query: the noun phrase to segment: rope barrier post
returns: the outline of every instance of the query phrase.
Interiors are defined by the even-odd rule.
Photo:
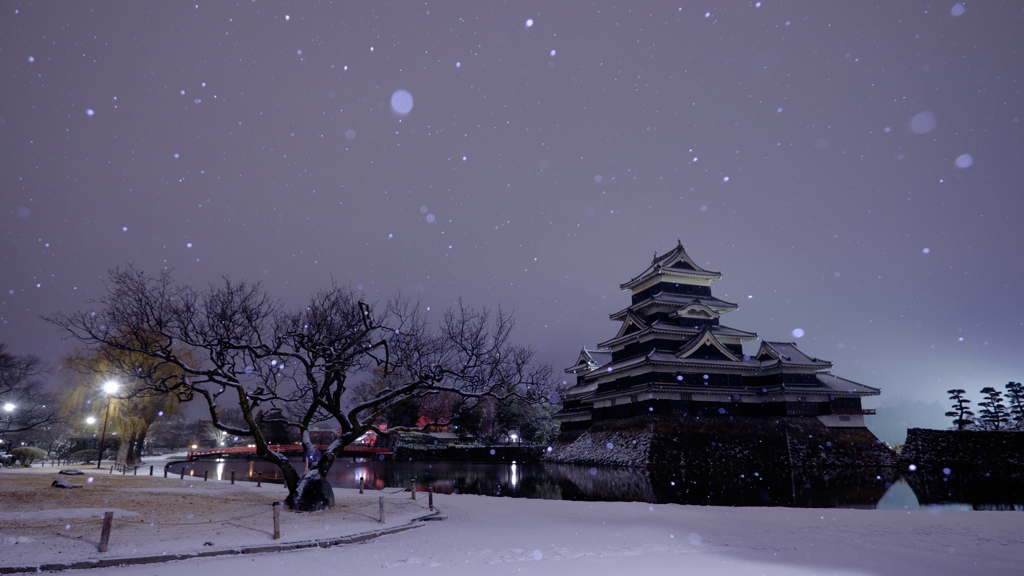
[[[153,476],[154,468],[155,467],[151,465],[150,468],[150,476]]]
[[[204,470],[204,481],[205,483],[208,479],[208,470]]]
[[[122,469],[122,476],[125,476],[126,474],[127,466],[123,466]]]
[[[360,475],[359,480],[359,494],[363,494],[364,492],[363,488],[364,486],[364,479]]]
[[[114,466],[111,466],[110,469],[109,473],[112,474],[113,472]]]
[[[133,469],[133,476],[137,476],[137,472],[138,468],[136,465]]]
[[[183,480],[185,471],[185,466],[183,466],[181,470],[180,477],[181,480]]]
[[[412,500],[416,500],[416,490],[414,482],[414,480],[410,481],[409,489],[411,493],[411,498]]]
[[[259,472],[258,474],[257,487],[261,487],[262,476],[262,472]]]
[[[166,479],[168,475],[168,470],[166,466],[164,469],[164,478]]]
[[[235,473],[233,470],[231,473],[231,484],[233,485],[235,482]]]
[[[280,539],[280,510],[279,512],[280,504],[279,500],[272,503],[273,511],[273,525],[274,523],[273,538],[275,540]]]
[[[434,510],[433,501],[433,488],[429,486],[428,491],[428,505],[430,510],[432,511]]]
[[[98,546],[98,552],[106,552],[108,548],[108,543],[112,525],[113,512],[111,511],[104,512],[100,542]]]
[[[379,500],[379,523],[384,524],[385,522],[385,514],[384,497],[380,495]]]

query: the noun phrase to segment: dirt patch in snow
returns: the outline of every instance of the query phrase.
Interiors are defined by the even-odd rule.
[[[259,488],[253,483],[204,482],[202,478],[169,478],[110,474],[104,470],[75,477],[84,487],[76,490],[63,490],[50,486],[59,468],[0,471],[0,497],[4,510],[0,518],[0,566],[28,566],[43,558],[60,563],[96,558],[148,556],[271,544],[273,529],[273,501],[283,501],[287,493],[282,485],[265,484]],[[378,521],[378,493],[359,495],[356,491],[336,490],[337,507],[314,513],[298,513],[280,509],[281,539],[276,542],[315,540],[371,531],[383,527]],[[403,524],[427,513],[425,499],[411,500],[407,492],[386,497],[387,527]],[[109,551],[103,555],[97,552],[103,511],[115,511]]]

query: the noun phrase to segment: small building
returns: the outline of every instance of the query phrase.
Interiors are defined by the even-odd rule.
[[[721,317],[739,306],[712,296],[711,286],[722,274],[703,269],[687,254],[681,242],[669,252],[655,258],[642,273],[620,286],[631,294],[631,305],[609,316],[622,324],[616,335],[592,348],[583,348],[577,360],[566,372],[575,376],[575,385],[563,397],[563,409],[556,414],[563,432],[587,430],[596,422],[653,414],[711,418],[754,417],[815,417],[827,428],[865,428],[864,416],[875,411],[862,409],[861,397],[878,395],[880,390],[831,374],[832,363],[803,353],[794,342],[762,341],[754,355],[744,354],[743,344],[758,339],[758,334],[722,325]]]

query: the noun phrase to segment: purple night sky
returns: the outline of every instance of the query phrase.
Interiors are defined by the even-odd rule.
[[[5,2],[0,15],[0,183],[3,201],[0,264],[0,341],[54,363],[71,345],[39,315],[83,308],[102,292],[105,271],[129,261],[148,272],[171,267],[180,282],[204,285],[221,277],[256,279],[294,305],[333,279],[362,289],[369,300],[383,300],[397,290],[418,296],[437,314],[461,295],[471,306],[500,306],[517,314],[517,337],[559,368],[572,365],[580,348],[612,337],[617,326],[607,317],[630,302],[619,286],[681,240],[696,262],[724,274],[713,294],[741,306],[722,322],[772,340],[795,340],[807,354],[835,361],[834,373],[883,389],[881,400],[904,397],[934,402],[953,386],[976,390],[1024,378],[1023,126],[1024,12],[1019,2],[777,2],[354,2],[281,4],[246,0],[235,3]],[[412,95],[412,109],[401,115],[402,101],[398,89]]]

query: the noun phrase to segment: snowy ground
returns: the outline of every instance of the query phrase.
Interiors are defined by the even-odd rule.
[[[192,573],[231,576],[282,569],[282,573],[323,574],[379,572],[398,574],[621,574],[635,571],[647,574],[1020,574],[1024,563],[1024,514],[1016,512],[858,510],[836,509],[736,508],[530,500],[460,495],[435,495],[435,502],[450,518],[358,544],[251,556],[228,556],[101,570],[118,576]],[[216,512],[212,503],[207,512],[192,510],[191,526],[173,540],[157,533],[116,529],[107,555],[89,552],[90,558],[125,554],[128,546],[158,554],[162,548],[202,550],[211,533],[197,523]],[[66,561],[74,545],[66,538],[24,534],[0,517],[0,566],[18,565],[30,548],[34,562]],[[331,537],[380,527],[366,513],[297,514],[288,538],[301,539]],[[272,543],[264,525],[248,529],[239,520],[217,534],[216,546]],[[146,496],[150,511],[162,506],[173,512],[174,500],[181,498],[179,479],[162,480],[165,489],[123,493]],[[233,487],[225,482],[200,482],[188,487],[210,501],[227,500]],[[407,493],[391,496],[389,502],[407,507],[388,520],[390,527],[412,520],[423,508],[413,509]],[[336,490],[340,506],[359,503],[356,490]],[[49,542],[48,546],[11,542],[21,536]],[[257,498],[281,498],[280,486]],[[235,485],[235,493],[252,494],[254,487]],[[5,474],[0,474],[0,493],[6,493]],[[139,522],[140,518],[125,516],[125,522]]]

